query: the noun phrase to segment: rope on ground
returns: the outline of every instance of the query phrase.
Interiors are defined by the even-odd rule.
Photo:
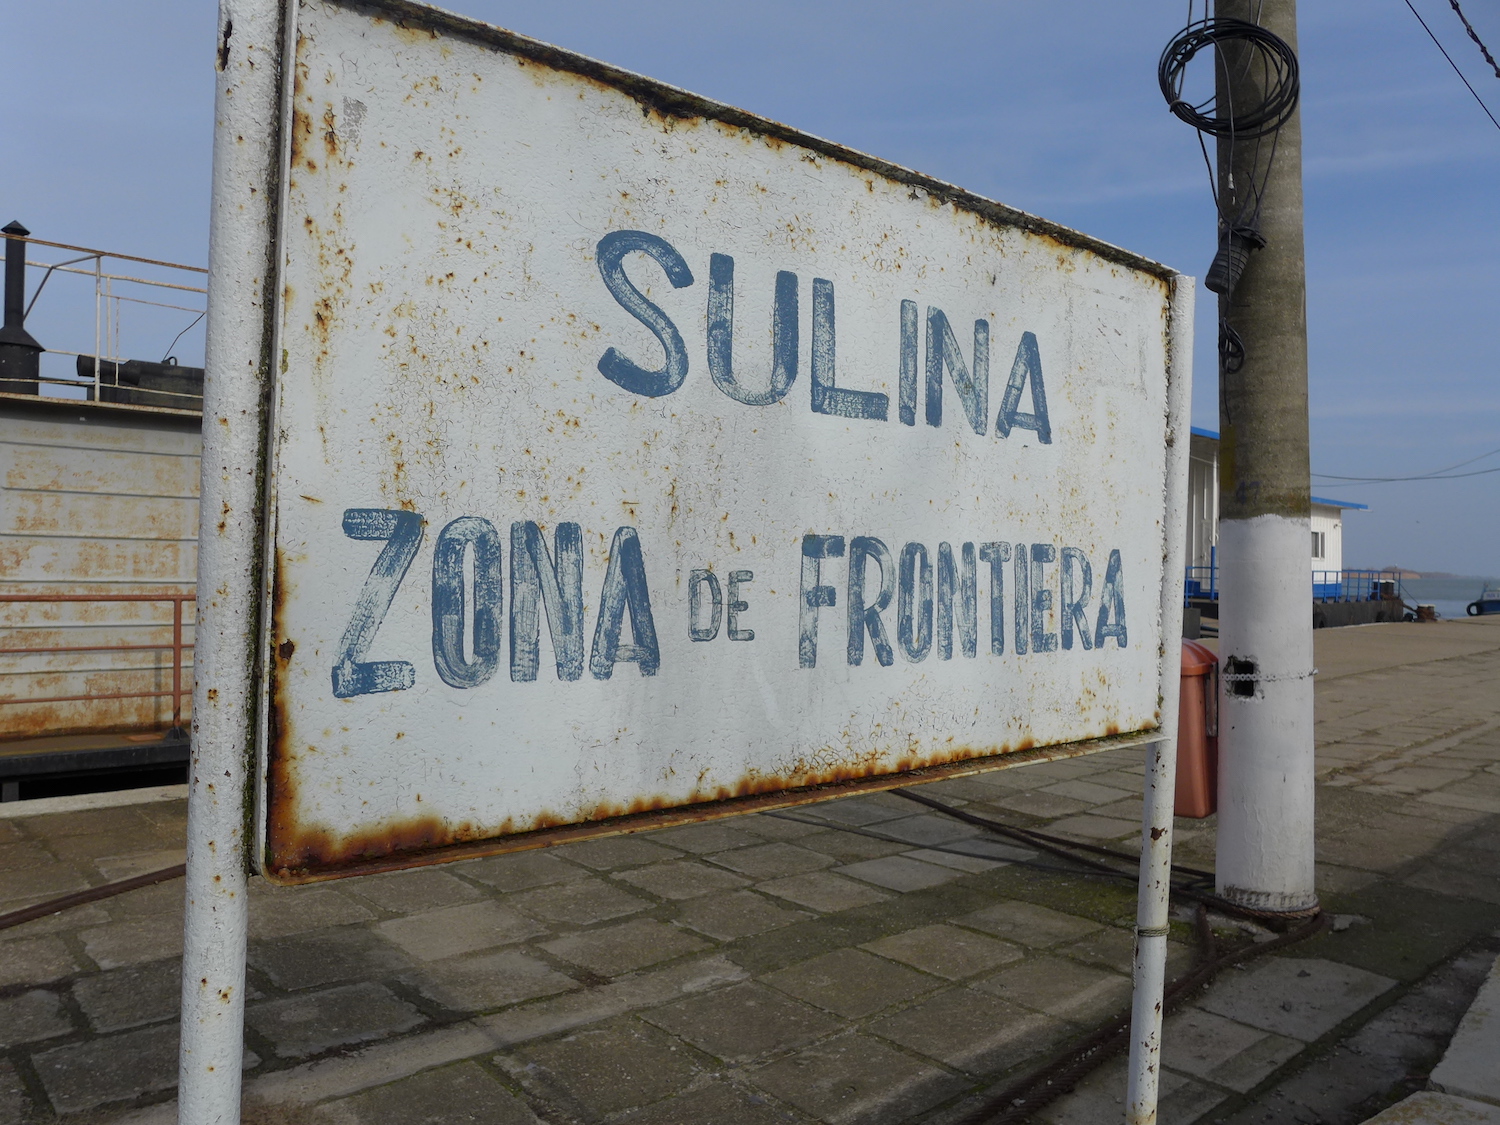
[[[1212,872],[1173,864],[1171,875],[1188,877],[1189,883],[1170,887],[1170,894],[1194,901],[1199,954],[1194,968],[1164,989],[1163,1016],[1168,1015],[1217,976],[1219,972],[1323,933],[1331,921],[1318,904],[1296,912],[1272,912],[1242,906],[1194,885],[1214,877]],[[1032,1072],[1007,1086],[958,1123],[962,1125],[1017,1125],[1075,1087],[1077,1083],[1129,1044],[1130,1018],[1129,1010],[1115,1016]],[[1123,877],[1126,873],[1078,853],[1086,853],[1139,866],[1139,856],[1115,849],[1066,839],[981,816],[908,790],[896,789],[892,793],[956,819],[1057,855],[1093,870]],[[1302,922],[1272,939],[1221,952],[1208,920],[1208,908],[1274,926]]]
[[[1195,928],[1199,943],[1199,959],[1192,970],[1165,988],[1162,1014],[1167,1016],[1198,990],[1209,984],[1221,971],[1315,936],[1328,927],[1331,920],[1316,906],[1301,912],[1275,913],[1244,907],[1192,886],[1172,886],[1171,893],[1196,901]],[[1129,1043],[1130,1012],[1113,1017],[1036,1070],[1004,1088],[963,1119],[958,1125],[1015,1125],[1074,1088],[1076,1084]],[[1126,877],[1128,873],[1084,856],[1080,852],[1139,866],[1139,857],[1119,850],[1058,837],[980,816],[905,789],[894,789],[892,793],[952,817],[1112,877]],[[69,909],[185,875],[185,863],[113,882],[0,915],[0,931]],[[1303,925],[1271,939],[1221,953],[1208,921],[1208,906],[1225,913],[1270,923],[1305,920]],[[1214,878],[1212,872],[1173,864],[1172,873],[1198,881]],[[860,831],[852,826],[830,823],[828,827]]]
[[[0,916],[0,931],[78,906],[87,904],[185,875],[185,864],[179,864],[171,867],[94,887],[5,914]]]
[[[1082,852],[1107,857],[1138,866],[1139,858],[1133,854],[1105,847],[1067,839],[1011,825],[986,817],[977,815],[905,789],[893,789],[892,793],[988,831],[1020,841],[1099,871],[1118,876],[1128,874],[1076,854]],[[1201,888],[1202,881],[1214,879],[1214,872],[1173,864],[1171,870],[1173,876],[1188,876],[1189,882],[1172,886],[1171,893],[1217,910],[1227,915],[1241,917],[1274,927],[1316,916],[1322,908],[1318,905],[1295,911],[1269,911],[1244,906]]]
[[[1124,861],[1134,865],[1138,865],[1138,857],[1131,853],[1043,833],[1035,830],[1009,825],[991,818],[977,815],[907,789],[892,789],[893,794],[934,809],[952,817],[996,833],[1032,843],[1041,842],[1051,845],[1044,850],[1078,861],[1078,857],[1072,852],[1080,851]],[[1215,873],[1174,864],[1173,871],[1201,878],[1212,879]]]
[[[959,1125],[1017,1125],[1057,1098],[1071,1091],[1082,1079],[1129,1044],[1130,1018],[1129,1011],[1114,1017],[1032,1073],[1005,1087],[959,1123]],[[1166,988],[1163,999],[1163,1016],[1169,1015],[1200,989],[1207,986],[1221,971],[1318,935],[1331,923],[1327,915],[1320,913],[1300,927],[1262,943],[1256,943],[1220,954],[1208,923],[1206,906],[1199,905],[1195,919],[1200,945],[1200,963]]]

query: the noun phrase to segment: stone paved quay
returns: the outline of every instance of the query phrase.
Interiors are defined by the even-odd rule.
[[[1128,1001],[1134,889],[1041,868],[1053,863],[890,794],[387,875],[282,890],[253,879],[246,1057],[247,1121],[297,1123],[626,1123],[646,1125],[767,1125],[774,1122],[945,1124]],[[1167,1023],[1163,1122],[1358,1122],[1422,1087],[1500,946],[1500,620],[1328,630],[1317,634],[1320,891],[1338,930],[1226,974]],[[172,1122],[182,884],[161,884],[0,932],[0,1122]],[[0,912],[179,861],[186,808],[181,800],[0,819]],[[1132,846],[1139,824],[1143,752],[1119,751],[929,785],[922,792],[968,809],[1085,840]],[[1116,1059],[1037,1117],[1048,1125],[1090,1125],[1123,1120],[1123,1061]],[[1212,865],[1213,820],[1178,822],[1180,862]],[[1173,969],[1190,963],[1189,927],[1174,926]]]

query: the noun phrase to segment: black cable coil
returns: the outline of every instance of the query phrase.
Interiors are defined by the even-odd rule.
[[[1290,45],[1269,30],[1248,21],[1228,17],[1197,20],[1177,35],[1165,48],[1158,64],[1159,87],[1173,114],[1196,129],[1213,136],[1250,140],[1269,135],[1285,124],[1295,110],[1299,96],[1300,80],[1297,56]],[[1187,63],[1201,50],[1211,47],[1218,48],[1233,42],[1242,42],[1261,56],[1268,78],[1261,102],[1253,106],[1220,108],[1215,94],[1195,105],[1181,97]]]
[[[1205,135],[1228,141],[1228,152],[1220,151],[1221,167],[1235,167],[1234,146],[1241,141],[1255,143],[1247,182],[1236,192],[1232,173],[1227,183],[1237,206],[1213,187],[1219,222],[1218,250],[1203,284],[1226,301],[1231,298],[1254,252],[1267,244],[1259,229],[1262,196],[1275,156],[1279,131],[1295,112],[1300,94],[1300,73],[1295,51],[1285,40],[1257,23],[1231,17],[1212,17],[1206,0],[1204,19],[1191,21],[1165,48],[1158,63],[1158,84],[1172,114],[1196,129],[1212,187],[1215,177],[1203,139]],[[1187,66],[1198,52],[1212,48],[1217,77],[1214,92],[1196,105],[1183,97]],[[1226,315],[1221,315],[1219,337],[1220,367],[1227,374],[1238,374],[1246,360],[1246,346]],[[1236,105],[1231,92],[1220,105],[1220,90],[1228,92],[1258,70],[1260,95],[1254,104]],[[1261,158],[1262,138],[1270,138],[1264,164]]]

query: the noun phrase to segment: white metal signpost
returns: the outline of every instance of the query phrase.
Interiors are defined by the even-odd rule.
[[[223,0],[216,137],[182,1083],[183,1121],[229,1120],[237,1103],[247,865],[286,883],[413,865],[939,777],[1124,736],[1161,738],[1175,719],[1192,286],[1164,267],[881,161],[506,32],[403,3]],[[1170,740],[1148,779],[1141,957],[1136,1040],[1156,1042],[1170,805]]]

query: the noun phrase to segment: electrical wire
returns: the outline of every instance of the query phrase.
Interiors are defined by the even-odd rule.
[[[181,338],[206,316],[206,310],[201,313],[185,328],[176,336],[164,355],[162,362],[165,363],[167,359],[171,357],[173,349]]]
[[[1486,61],[1494,71],[1496,77],[1500,79],[1500,65],[1488,50],[1463,12],[1458,0],[1449,0],[1451,6],[1463,24],[1469,37],[1478,47]]]
[[[1500,454],[1500,448],[1496,448],[1451,465],[1432,470],[1427,473],[1411,477],[1389,478],[1377,478],[1346,476],[1340,476],[1332,474],[1316,473],[1310,474],[1324,479],[1368,483],[1398,480],[1447,479],[1439,476],[1493,456]],[[1485,473],[1496,470],[1484,470]]]
[[[1500,123],[1468,80],[1432,31],[1410,0],[1403,0],[1447,61],[1496,128],[1500,130]]]
[[[1218,350],[1223,371],[1228,374],[1237,374],[1243,367],[1246,357],[1246,349],[1242,338],[1226,317],[1221,317]]]
[[[1500,472],[1500,466],[1463,473],[1440,475],[1421,475],[1371,478],[1349,477],[1318,473],[1310,474],[1323,479],[1338,481],[1343,484],[1363,484],[1463,479]]]
[[[1467,459],[1458,463],[1431,471],[1432,474],[1446,473],[1454,469],[1460,468],[1495,455],[1500,454],[1500,447]]]

